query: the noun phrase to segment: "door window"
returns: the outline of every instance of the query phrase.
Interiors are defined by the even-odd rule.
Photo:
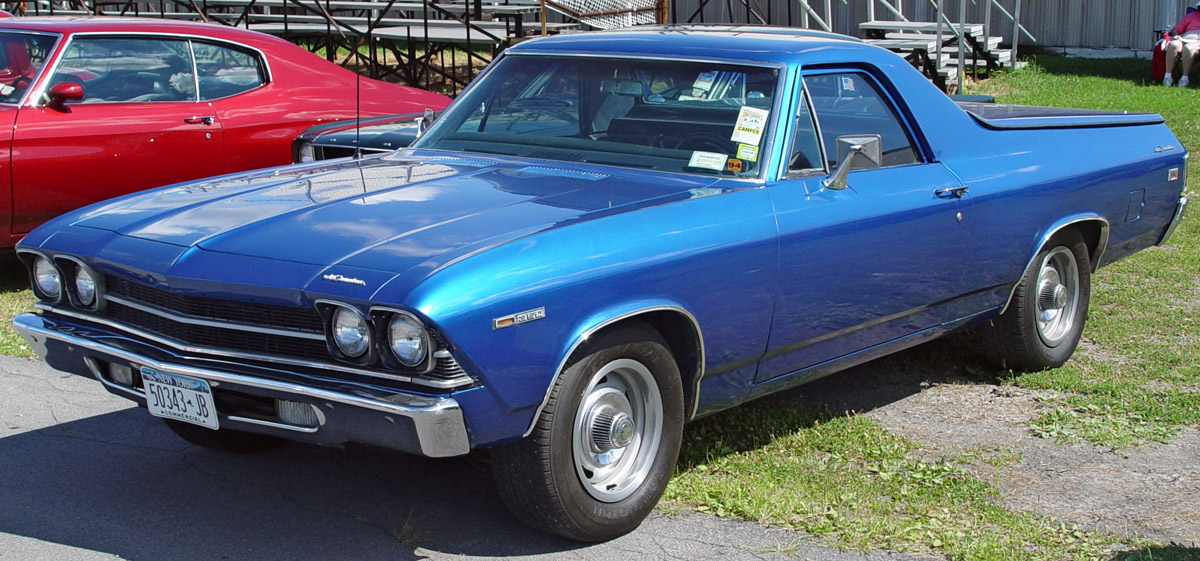
[[[880,135],[882,143],[882,163],[884,167],[920,163],[920,157],[907,130],[894,107],[875,82],[862,72],[847,72],[806,76],[804,80],[820,128],[829,170],[837,167],[837,137],[847,135]]]
[[[211,100],[235,95],[261,86],[266,83],[265,69],[258,55],[248,50],[239,49],[231,46],[211,43],[194,42],[193,46],[199,78],[200,100]]]
[[[81,84],[85,95],[79,103],[118,102],[129,103],[194,101],[195,84],[187,41],[144,38],[100,38],[85,37],[75,39],[68,48],[51,81],[51,85],[66,81]]]

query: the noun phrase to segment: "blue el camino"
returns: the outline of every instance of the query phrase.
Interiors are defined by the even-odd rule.
[[[436,458],[489,447],[498,491],[518,517],[538,528],[580,540],[606,540],[634,529],[655,505],[673,471],[685,422],[959,330],[978,329],[985,353],[1010,369],[1033,370],[1061,365],[1071,356],[1085,326],[1092,273],[1099,267],[1168,240],[1183,214],[1185,149],[1157,115],[954,103],[897,56],[848,37],[790,29],[732,27],[652,27],[530,40],[505,51],[409,149],[376,156],[271,169],[166,187],[102,203],[60,217],[31,232],[17,248],[31,275],[38,311],[12,320],[33,349],[57,369],[96,379],[113,394],[134,400],[191,443],[224,450],[256,450],[287,439],[331,445],[357,441]]]

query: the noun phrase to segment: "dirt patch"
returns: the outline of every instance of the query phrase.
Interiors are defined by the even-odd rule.
[[[1117,452],[1085,444],[1065,445],[1033,436],[1027,424],[1037,413],[1049,409],[1038,392],[999,384],[952,342],[937,342],[847,371],[779,396],[802,407],[815,407],[835,412],[855,411],[874,419],[890,431],[921,444],[921,456],[957,458],[968,471],[996,485],[1005,506],[1052,517],[1090,529],[1195,547],[1200,545],[1200,428],[1186,428],[1168,444],[1153,444]]]

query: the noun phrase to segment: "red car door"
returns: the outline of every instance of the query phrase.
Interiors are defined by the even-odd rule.
[[[78,82],[84,89],[84,99],[55,108],[46,103],[19,109],[12,144],[12,234],[20,234],[65,211],[135,191],[222,173],[223,151],[220,123],[209,102],[196,101],[196,82],[187,41],[146,37],[75,36],[65,50],[46,87],[62,81]]]

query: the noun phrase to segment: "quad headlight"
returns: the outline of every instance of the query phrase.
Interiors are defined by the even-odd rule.
[[[428,355],[430,344],[429,337],[424,327],[416,318],[404,313],[394,313],[388,325],[388,341],[389,347],[396,359],[406,367],[416,367],[423,363]]]
[[[60,296],[62,292],[62,277],[57,267],[46,257],[38,255],[35,259],[33,268],[36,286],[40,297],[49,300],[57,300]]]
[[[370,349],[371,341],[371,332],[369,324],[360,314],[348,308],[340,306],[334,311],[331,322],[331,333],[333,341],[339,351],[348,357],[353,358],[361,357]]]
[[[76,292],[76,296],[82,306],[89,307],[93,306],[96,301],[96,282],[89,270],[81,266],[76,271],[74,281]]]

